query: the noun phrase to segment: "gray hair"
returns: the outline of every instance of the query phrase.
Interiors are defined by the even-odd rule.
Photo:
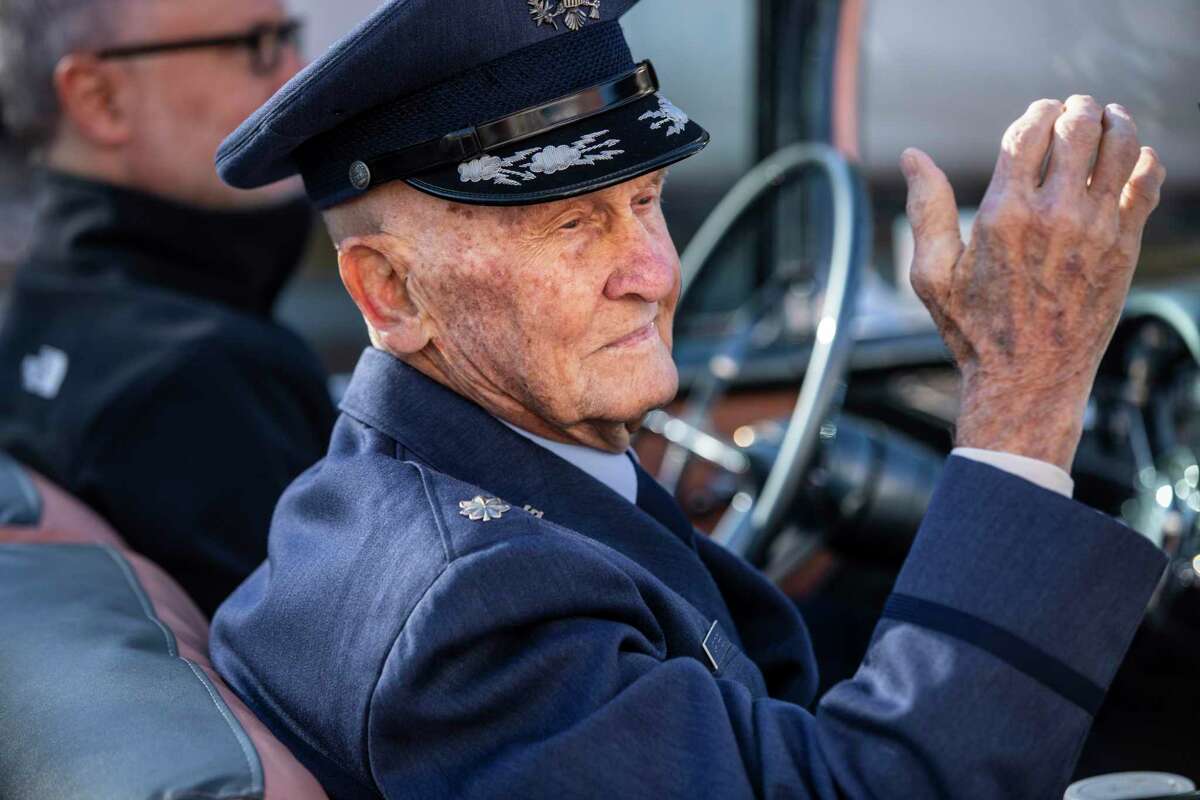
[[[58,62],[67,54],[103,46],[112,34],[118,7],[124,0],[0,0],[0,122],[6,137],[31,150],[37,150],[52,142],[57,130],[61,112],[53,79]]]

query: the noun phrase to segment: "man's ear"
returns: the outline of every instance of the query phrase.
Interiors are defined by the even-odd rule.
[[[374,330],[383,346],[395,355],[415,354],[425,348],[431,337],[425,330],[423,314],[408,292],[409,262],[391,237],[382,234],[345,238],[338,247],[339,271],[344,284],[370,327]]]
[[[132,88],[129,78],[120,65],[107,63],[91,54],[77,53],[64,56],[58,63],[54,72],[53,81],[63,116],[85,140],[100,146],[111,147],[125,144],[132,137],[133,127],[131,116]]]

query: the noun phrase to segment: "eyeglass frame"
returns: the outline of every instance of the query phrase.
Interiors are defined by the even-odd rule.
[[[257,25],[246,32],[219,36],[191,38],[162,42],[129,44],[102,49],[95,53],[96,57],[105,60],[134,58],[209,48],[232,47],[244,47],[250,51],[252,61],[251,68],[257,74],[268,74],[278,67],[284,50],[288,47],[298,47],[300,34],[306,24],[303,19],[293,17],[278,23],[265,23]],[[263,59],[264,45],[270,36],[276,43],[269,59]]]

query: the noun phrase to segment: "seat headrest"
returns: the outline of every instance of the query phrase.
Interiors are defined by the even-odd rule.
[[[0,450],[0,526],[37,526],[42,518],[43,506],[40,494],[35,486],[31,475],[18,463]]]
[[[6,455],[0,453],[0,543],[43,543],[93,544],[124,548],[124,542],[103,518],[68,493],[37,473],[25,467]]]

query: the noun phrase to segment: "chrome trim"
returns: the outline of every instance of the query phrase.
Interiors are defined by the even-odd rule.
[[[709,643],[713,636],[714,632],[718,630],[719,621],[714,620],[702,642],[702,648],[710,663],[714,673],[720,672],[720,665],[709,646]]]

